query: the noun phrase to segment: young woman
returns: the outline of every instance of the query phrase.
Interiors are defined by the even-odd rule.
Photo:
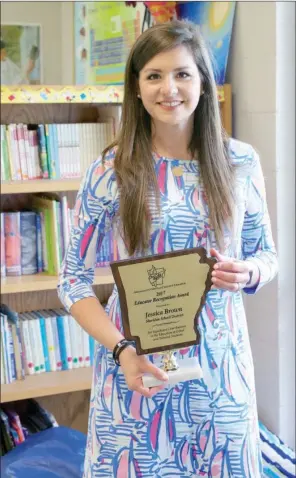
[[[214,477],[259,478],[261,474],[260,450],[252,358],[241,291],[253,294],[276,275],[277,262],[265,197],[264,181],[258,156],[251,146],[224,136],[220,120],[216,87],[208,54],[195,26],[186,22],[174,21],[150,28],[141,35],[132,49],[126,65],[122,121],[118,139],[89,167],[77,197],[74,226],[59,280],[59,296],[72,315],[99,343],[96,352],[91,400],[84,478],[144,478],[209,476]],[[203,379],[179,384],[173,387],[166,384],[166,374],[160,370],[158,357],[137,356],[133,346],[124,347],[118,292],[115,288],[104,311],[92,290],[96,253],[103,236],[111,227],[116,235],[121,259],[201,246],[218,259],[212,279],[213,285],[199,319],[200,345],[179,351],[177,357],[198,356],[203,372]],[[148,389],[143,386],[142,374],[148,371],[164,382],[162,386]],[[120,367],[115,363],[112,352],[116,346]]]

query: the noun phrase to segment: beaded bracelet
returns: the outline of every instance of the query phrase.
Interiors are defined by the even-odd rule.
[[[122,351],[128,346],[133,344],[134,343],[125,339],[120,340],[115,346],[113,350],[113,358],[115,362],[119,367],[120,365],[119,357]]]

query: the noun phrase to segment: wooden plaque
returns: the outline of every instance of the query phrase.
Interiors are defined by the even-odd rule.
[[[199,343],[198,318],[206,299],[206,295],[212,286],[211,275],[213,267],[216,262],[216,258],[208,258],[204,248],[193,248],[137,259],[118,261],[110,264],[114,279],[118,289],[125,338],[135,341],[137,354],[147,354],[182,348]]]

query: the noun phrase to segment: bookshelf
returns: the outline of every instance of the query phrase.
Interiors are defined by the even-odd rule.
[[[18,276],[19,277],[7,277],[2,279],[2,285],[1,289],[3,294],[13,294],[31,292],[36,292],[48,290],[54,290],[57,288],[57,284],[58,278],[55,276],[51,276],[44,273],[39,274]],[[107,267],[105,268],[96,269],[95,274],[94,282],[94,286],[114,284],[114,280],[110,268]]]
[[[43,397],[79,391],[90,390],[91,386],[92,372],[93,370],[91,366],[87,368],[82,368],[65,371],[53,372],[49,372],[36,375],[28,376],[23,381],[16,381],[10,384],[4,385],[1,386],[1,403],[26,399],[31,398]]]
[[[1,182],[1,194],[19,194],[47,192],[78,191],[80,185],[81,179],[69,179],[57,180],[44,179],[40,180],[13,181],[5,181]]]
[[[1,124],[18,123],[83,123],[103,121],[112,115],[117,129],[120,115],[120,106],[123,95],[123,87],[86,87],[61,86],[45,86],[1,87]],[[92,373],[92,367],[56,372],[48,372],[36,375],[28,376],[22,381],[16,381],[1,387],[1,403],[35,398],[56,417],[59,423],[86,432]],[[56,291],[58,277],[43,273],[30,276],[8,277],[1,279],[1,301],[18,312],[61,307]],[[30,206],[30,197],[31,193],[48,192],[66,195],[70,206],[74,206],[76,195],[80,185],[81,179],[8,181],[1,183],[1,211],[17,210]],[[105,302],[111,294],[114,283],[110,268],[96,269],[93,289],[100,301]]]
[[[123,86],[94,86],[90,87],[62,86],[57,85],[51,86],[42,86],[25,86],[13,87],[1,86],[1,124],[18,123],[82,123],[102,121],[111,116],[115,119],[115,129],[119,126],[120,108],[123,97]],[[24,381],[17,381],[1,387],[1,402],[16,401],[28,398],[38,398],[41,404],[54,414],[60,424],[86,432],[90,393],[92,368],[82,368],[60,372],[50,372],[26,377]],[[37,274],[33,276],[8,277],[1,280],[1,301],[18,312],[40,309],[61,307],[56,293],[57,277],[44,274]],[[80,179],[50,180],[9,181],[1,183],[1,211],[14,210],[30,205],[30,193],[45,192],[66,193],[70,204],[74,205],[75,197],[80,184]],[[110,295],[113,287],[113,278],[109,267],[96,270],[94,285],[94,291],[100,301],[106,301]],[[222,122],[227,132],[231,135],[231,85],[218,86],[218,97],[220,102]]]

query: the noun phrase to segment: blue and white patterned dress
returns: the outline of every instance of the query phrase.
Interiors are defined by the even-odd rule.
[[[84,478],[151,478],[214,477],[259,478],[262,470],[254,382],[253,364],[241,291],[235,293],[219,290],[210,290],[199,320],[201,345],[178,351],[179,358],[198,355],[203,372],[203,379],[169,386],[149,400],[128,390],[121,369],[115,365],[110,351],[99,345],[96,351],[91,398]],[[113,169],[114,151],[110,151],[103,164],[100,158],[90,166],[78,194],[75,210],[75,221],[71,234],[70,242],[60,275],[59,296],[67,309],[82,298],[93,296],[92,286],[96,254],[105,233],[112,228],[118,232],[118,219],[119,193]],[[153,213],[150,253],[154,254],[187,248],[204,246],[208,251],[217,245],[209,223],[209,216],[197,160],[187,161],[153,156],[161,195],[161,218]],[[256,288],[246,289],[246,293],[253,293],[273,278],[277,271],[277,261],[266,204],[264,181],[258,156],[250,145],[231,139],[229,152],[236,167],[236,206],[234,234],[225,233],[226,255],[256,262],[260,270],[260,282]],[[121,315],[117,290],[115,286],[106,309],[112,321],[121,329]],[[119,258],[129,258],[123,242],[118,236]],[[158,364],[159,356],[150,357]]]

